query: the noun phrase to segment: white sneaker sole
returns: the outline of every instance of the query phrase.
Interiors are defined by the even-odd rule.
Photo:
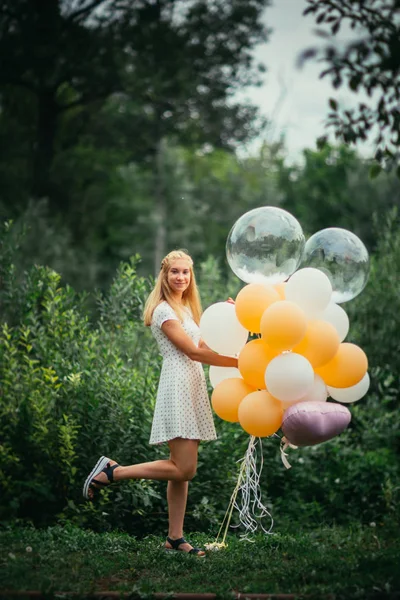
[[[85,499],[89,499],[89,494],[88,494],[90,483],[94,476],[100,472],[102,471],[102,470],[107,464],[111,460],[107,457],[103,456],[101,456],[92,470],[88,476],[84,484],[83,489],[83,495]]]

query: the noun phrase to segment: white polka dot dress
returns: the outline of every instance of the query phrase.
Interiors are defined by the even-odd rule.
[[[151,330],[158,344],[163,360],[150,439],[150,444],[158,444],[178,437],[187,439],[206,440],[212,440],[217,438],[210,405],[204,371],[201,363],[190,359],[171,342],[161,329],[162,324],[168,320],[179,320],[177,315],[168,303],[164,301],[155,308],[152,319]],[[182,326],[197,346],[201,337],[200,330],[191,315],[189,309],[185,308],[186,314]]]

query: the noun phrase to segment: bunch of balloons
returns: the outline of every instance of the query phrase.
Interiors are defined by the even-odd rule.
[[[348,425],[351,415],[345,404],[355,402],[365,395],[369,387],[368,362],[365,353],[359,346],[344,341],[349,331],[349,320],[345,310],[338,304],[352,299],[360,293],[367,282],[369,267],[369,254],[359,238],[347,230],[332,227],[318,232],[306,242],[300,223],[288,212],[276,207],[262,207],[246,213],[234,224],[227,240],[227,259],[234,273],[246,283],[237,296],[234,304],[219,302],[210,306],[203,314],[200,324],[203,339],[215,352],[238,357],[238,369],[210,367],[210,381],[214,389],[211,400],[214,411],[223,420],[239,423],[246,432],[257,437],[271,436],[281,427],[289,443],[299,445],[313,445],[337,435]],[[327,402],[329,396],[337,402]]]

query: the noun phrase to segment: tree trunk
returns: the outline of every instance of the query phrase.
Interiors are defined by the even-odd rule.
[[[155,178],[155,236],[154,259],[154,266],[155,276],[158,276],[160,269],[161,262],[166,253],[166,248],[167,230],[166,226],[167,212],[167,204],[165,178],[164,151],[165,145],[162,139],[158,141],[155,162],[156,163]]]
[[[33,188],[32,190],[34,197],[48,197],[51,205],[57,201],[51,197],[51,169],[54,158],[54,147],[57,129],[58,109],[53,90],[41,90],[38,96],[37,132],[36,139],[36,146],[34,150],[34,169]]]

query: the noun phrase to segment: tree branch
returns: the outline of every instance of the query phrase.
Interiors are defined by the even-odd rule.
[[[4,77],[0,77],[0,87],[8,85],[12,85],[25,88],[32,92],[36,94],[38,93],[38,88],[32,84],[29,83],[19,79]]]
[[[59,112],[64,112],[72,108],[88,105],[98,101],[105,100],[112,92],[105,94],[99,94],[95,97],[96,96],[84,96],[67,104],[59,105]]]
[[[74,12],[69,15],[68,19],[72,21],[80,18],[83,16],[85,16],[93,10],[105,2],[107,1],[105,0],[93,0],[91,3],[84,7]]]

